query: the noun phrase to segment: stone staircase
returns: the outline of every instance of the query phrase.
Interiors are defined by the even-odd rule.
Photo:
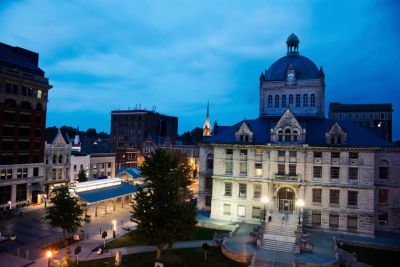
[[[295,244],[296,238],[295,232],[297,229],[297,219],[296,214],[288,214],[284,220],[282,220],[283,214],[276,213],[272,215],[272,221],[267,224],[263,239],[262,248],[275,251],[279,251],[292,253],[296,253],[296,248]]]

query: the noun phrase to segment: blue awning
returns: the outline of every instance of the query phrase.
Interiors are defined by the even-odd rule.
[[[121,183],[120,185],[99,189],[77,193],[80,198],[89,203],[91,203],[100,202],[105,200],[119,197],[133,193],[137,191],[137,187],[133,185],[126,183]]]

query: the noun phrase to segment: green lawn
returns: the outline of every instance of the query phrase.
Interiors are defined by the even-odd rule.
[[[111,249],[115,248],[132,246],[141,245],[145,245],[145,243],[137,237],[136,231],[132,231],[106,244],[106,249]],[[213,236],[214,232],[221,233],[226,233],[230,231],[227,231],[214,229],[199,227],[196,226],[190,238],[184,240],[209,240],[213,238]]]
[[[211,266],[226,267],[243,267],[247,265],[237,263],[228,259],[221,253],[220,248],[211,247],[209,252],[207,254],[207,262],[204,258],[204,251],[200,248],[181,249],[173,250],[167,250],[162,252],[162,256],[164,264],[164,267],[207,267]],[[150,253],[146,253],[134,254],[123,256],[121,267],[135,266],[136,267],[153,267],[156,255],[155,251]],[[83,262],[79,262],[79,267],[114,266],[114,258],[110,258],[106,259]]]

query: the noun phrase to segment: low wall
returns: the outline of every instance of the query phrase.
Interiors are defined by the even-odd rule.
[[[253,254],[248,254],[244,253],[236,252],[227,248],[225,245],[225,240],[222,244],[221,248],[221,252],[228,258],[234,261],[245,264],[250,264],[252,257]]]
[[[215,224],[204,222],[198,222],[196,225],[200,227],[207,228],[215,229],[220,230],[225,230],[232,231],[235,227],[235,225],[221,225]]]

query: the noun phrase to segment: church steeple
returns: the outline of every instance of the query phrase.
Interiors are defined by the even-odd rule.
[[[207,104],[207,109],[206,118],[203,128],[203,136],[211,136],[211,128],[209,118],[209,101]]]

